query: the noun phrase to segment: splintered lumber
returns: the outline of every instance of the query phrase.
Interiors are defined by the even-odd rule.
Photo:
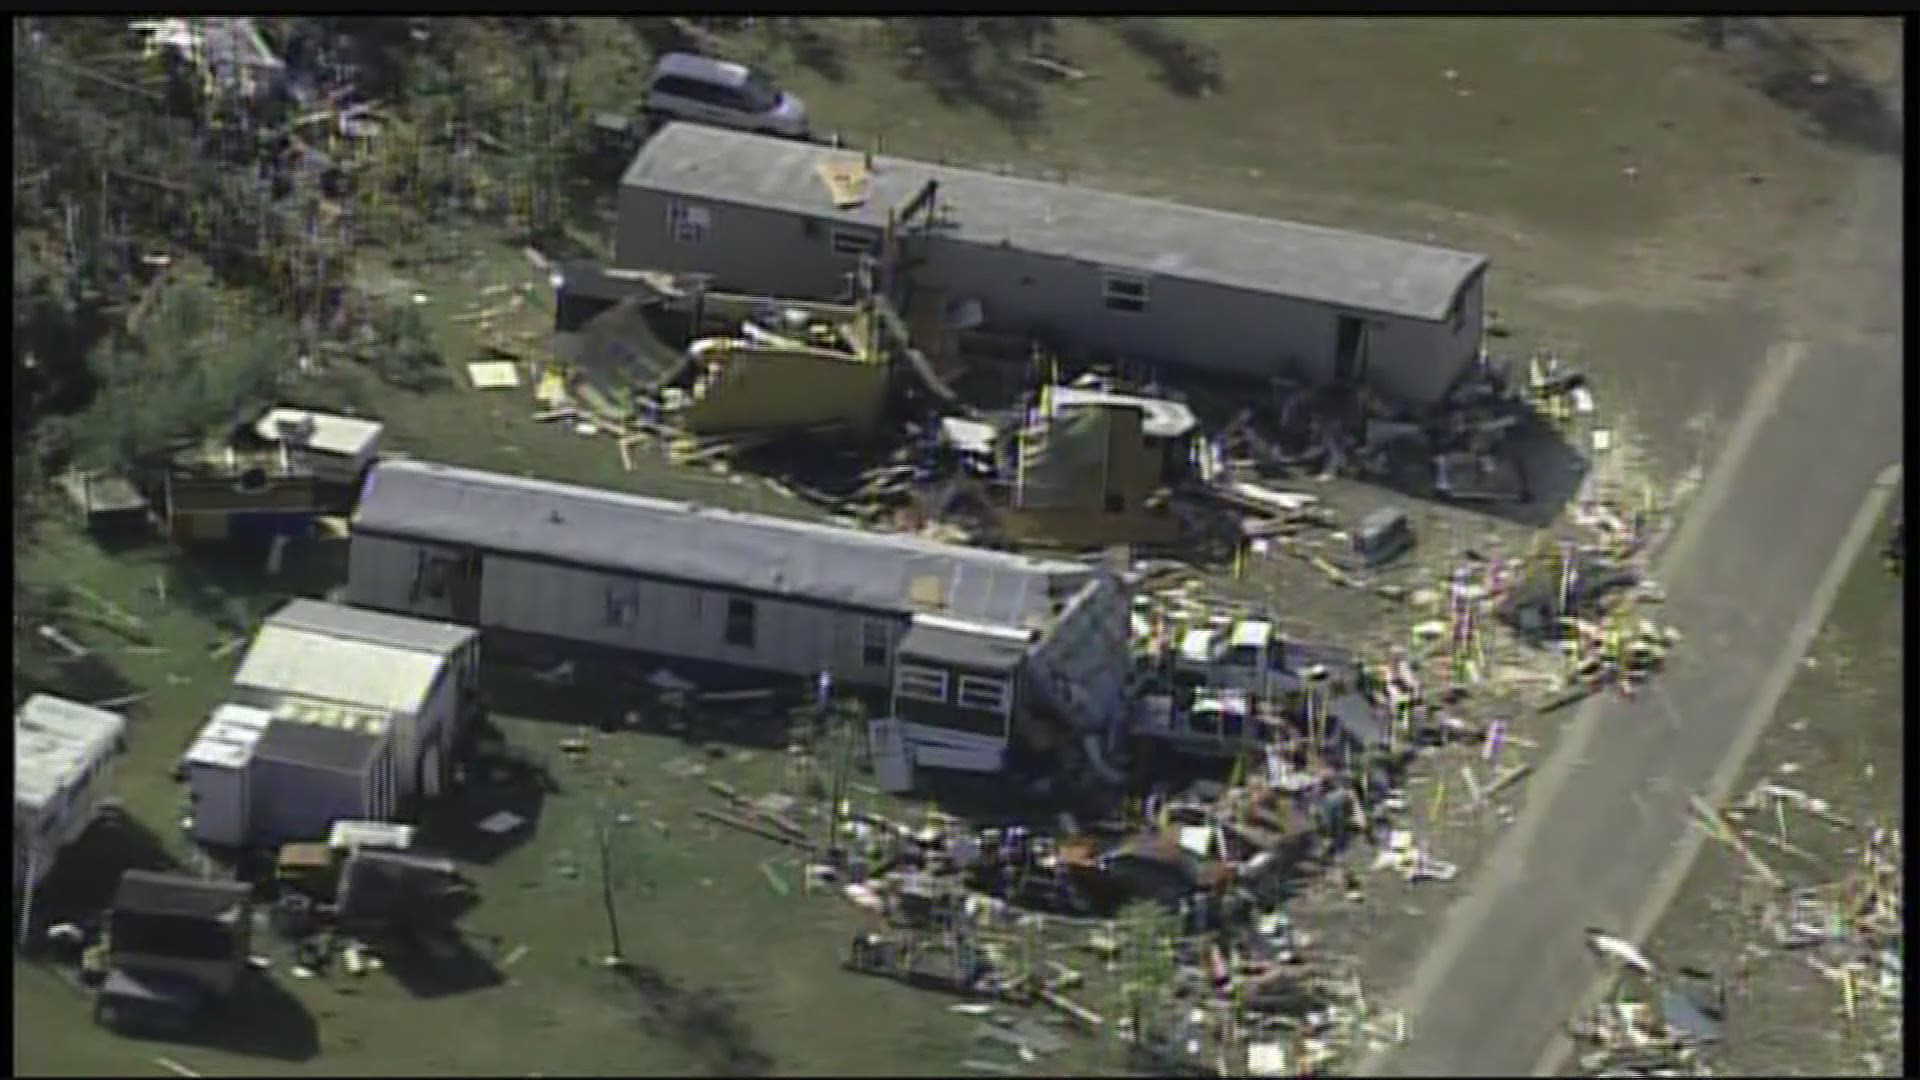
[[[1091,1029],[1099,1029],[1105,1022],[1100,1015],[1053,990],[1045,987],[1035,987],[1035,994],[1042,1001],[1062,1012],[1077,1022]]]
[[[765,825],[721,811],[701,807],[694,810],[697,817],[783,844],[798,847],[811,847],[809,841],[788,834],[770,825]]]
[[[1689,795],[1689,803],[1708,835],[1729,845],[1739,854],[1757,876],[1776,889],[1784,888],[1784,882],[1776,872],[1762,860],[1728,823],[1724,817],[1697,794]]]
[[[1309,561],[1318,569],[1337,585],[1348,588],[1356,588],[1359,583],[1356,579],[1338,567],[1324,556],[1316,553],[1310,556]]]
[[[1531,773],[1534,766],[1530,763],[1523,763],[1507,770],[1495,778],[1482,792],[1479,801],[1489,800],[1507,788],[1512,786]]]
[[[71,659],[82,659],[89,655],[89,650],[56,628],[42,623],[37,629],[40,636],[45,640],[57,646]]]

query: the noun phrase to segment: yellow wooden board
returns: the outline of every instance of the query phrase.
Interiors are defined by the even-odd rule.
[[[864,204],[870,195],[871,177],[862,158],[852,158],[835,161],[825,161],[816,166],[816,174],[827,189],[833,205],[839,209],[851,209]]]
[[[510,389],[517,387],[520,383],[518,366],[510,361],[486,361],[467,364],[469,376],[475,388],[483,390]]]

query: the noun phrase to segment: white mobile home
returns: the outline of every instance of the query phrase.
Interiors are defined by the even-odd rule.
[[[16,896],[31,894],[64,847],[86,831],[111,786],[114,758],[124,740],[125,719],[115,713],[45,694],[35,694],[23,703],[15,715],[15,782],[14,885]]]
[[[615,266],[709,274],[719,289],[797,298],[827,298],[844,293],[860,255],[883,255],[887,224],[914,203],[932,210],[899,236],[897,255],[910,269],[910,287],[979,303],[986,330],[1046,336],[1074,347],[1175,367],[1264,379],[1292,367],[1301,377],[1361,381],[1386,395],[1420,406],[1436,403],[1473,363],[1481,343],[1485,256],[1423,244],[949,166],[857,152],[682,123],[667,125],[641,149],[622,178],[615,245]],[[867,196],[855,206],[839,205],[821,174],[845,167],[868,175]]]
[[[746,674],[806,679],[828,672],[835,684],[883,697],[896,693],[896,658],[917,621],[932,616],[975,627],[983,638],[1023,635],[1048,641],[1072,600],[1102,576],[1080,563],[1015,555],[417,462],[389,460],[374,467],[356,515],[351,544],[348,599],[358,606],[471,623],[500,638],[609,653],[630,664],[636,654],[663,658],[701,681]],[[995,769],[1019,707],[1019,688],[1032,680],[1024,661],[1005,701],[997,703],[976,767]]]
[[[315,701],[376,711],[393,718],[402,795],[436,796],[450,771],[452,754],[476,707],[479,672],[479,637],[473,628],[302,599],[289,603],[266,620],[234,675],[231,701],[270,710],[286,699]]]

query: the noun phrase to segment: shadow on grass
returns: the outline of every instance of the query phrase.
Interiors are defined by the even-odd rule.
[[[304,1005],[266,973],[244,972],[230,997],[208,1017],[198,1037],[177,1040],[184,1045],[194,1045],[234,1054],[297,1062],[309,1061],[320,1054],[318,1023]]]
[[[472,992],[499,985],[504,981],[504,975],[493,959],[498,943],[487,941],[482,948],[473,937],[453,927],[404,936],[394,935],[382,939],[377,945],[385,969],[403,989],[416,998],[429,999]]]
[[[1042,100],[1035,70],[1022,63],[1018,52],[1050,25],[1048,19],[1031,17],[986,18],[914,17],[889,20],[889,27],[903,47],[899,70],[904,77],[925,83],[943,105],[979,108],[1018,134],[1032,134],[1041,128]]]
[[[1188,98],[1206,97],[1224,87],[1224,76],[1217,53],[1210,48],[1184,39],[1165,19],[1152,17],[1112,17],[1101,20],[1122,42],[1154,64],[1159,82],[1178,97]]]
[[[250,634],[261,620],[288,601],[300,597],[321,599],[346,579],[349,546],[345,539],[315,539],[292,542],[287,548],[279,575],[266,572],[270,545],[266,542],[232,541],[183,546],[169,562],[165,571],[169,598],[183,604],[224,633],[232,635]]]
[[[696,749],[714,743],[760,749],[778,749],[785,745],[790,706],[811,692],[812,681],[678,658],[581,644],[529,644],[497,638],[489,642],[489,654],[496,659],[486,679],[489,706],[497,715],[592,728],[608,734],[625,731],[674,737]],[[698,688],[684,706],[651,681],[664,673]],[[560,665],[570,665],[570,676],[562,682],[546,676]],[[701,694],[729,696],[721,700],[701,700]]]
[[[103,915],[112,902],[122,874],[128,870],[175,872],[183,868],[159,836],[139,820],[117,809],[106,809],[78,839],[64,849],[34,896],[33,924],[37,928],[69,922],[90,929],[102,925]]]
[[[421,813],[422,843],[462,861],[483,864],[492,862],[534,837],[547,798],[560,794],[562,788],[548,764],[536,756],[496,738],[484,738],[466,761],[467,782],[426,804]],[[498,834],[483,831],[478,824],[503,810],[524,820],[514,828]]]
[[[759,1046],[738,1005],[714,988],[688,988],[661,971],[638,963],[615,973],[633,991],[637,1023],[650,1036],[668,1038],[718,1076],[762,1076],[773,1072],[774,1058]]]
[[[1717,51],[1734,46],[1752,85],[1769,99],[1804,118],[1815,135],[1831,142],[1883,156],[1900,156],[1904,147],[1903,122],[1884,92],[1846,61],[1776,17],[1701,17],[1684,20],[1682,34]]]

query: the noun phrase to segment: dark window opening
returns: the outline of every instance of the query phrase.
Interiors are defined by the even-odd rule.
[[[756,631],[756,614],[754,602],[750,600],[735,598],[729,600],[725,617],[724,640],[727,645],[739,648],[751,649],[755,647]]]
[[[1104,298],[1106,307],[1110,310],[1131,313],[1140,313],[1146,310],[1148,299],[1147,282],[1141,278],[1113,275],[1108,275],[1104,280]]]
[[[862,626],[862,661],[867,667],[883,668],[888,664],[889,642],[889,628],[885,623],[869,622]]]

